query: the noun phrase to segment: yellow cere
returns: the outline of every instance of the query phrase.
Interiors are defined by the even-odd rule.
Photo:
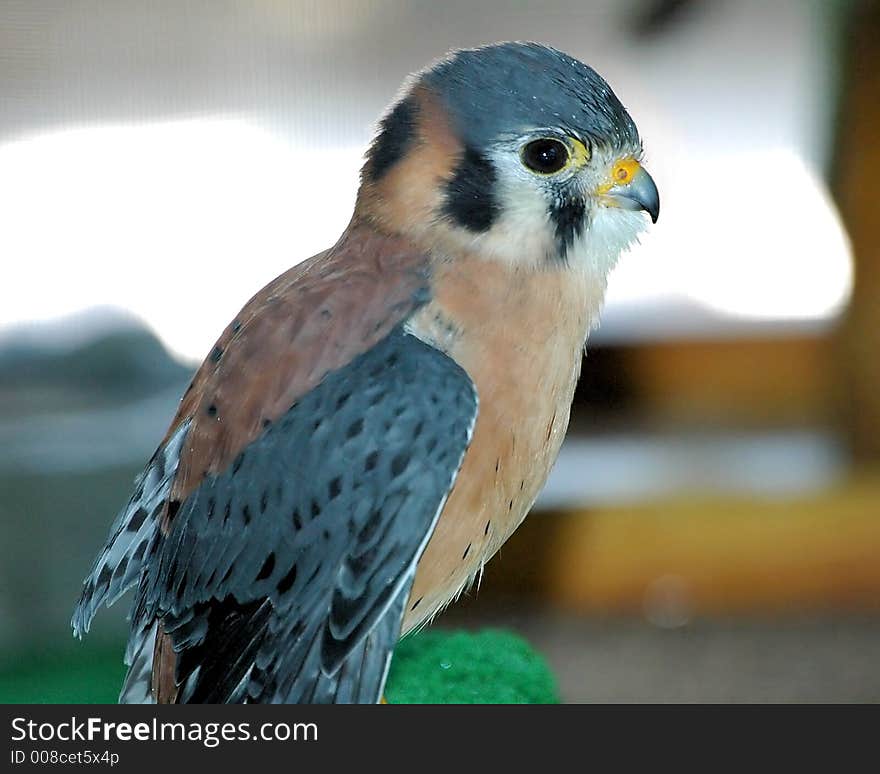
[[[641,168],[640,163],[631,157],[619,160],[612,166],[610,177],[598,190],[599,193],[605,193],[615,186],[620,186],[628,184],[638,172]]]

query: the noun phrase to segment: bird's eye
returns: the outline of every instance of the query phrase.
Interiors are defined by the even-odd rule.
[[[532,141],[528,143],[523,147],[521,155],[523,163],[532,171],[543,174],[553,174],[565,168],[568,163],[570,154],[566,144],[556,139],[545,138]]]

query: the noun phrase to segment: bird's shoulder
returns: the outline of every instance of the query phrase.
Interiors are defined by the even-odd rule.
[[[183,500],[208,473],[217,473],[230,464],[239,452],[326,376],[375,346],[428,299],[428,256],[406,240],[381,233],[370,226],[351,226],[336,245],[283,273],[253,296],[225,329],[195,375],[168,430],[168,438],[186,421],[190,424],[170,499]]]

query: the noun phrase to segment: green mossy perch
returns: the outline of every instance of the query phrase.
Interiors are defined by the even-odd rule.
[[[478,633],[427,631],[406,638],[397,647],[386,687],[386,700],[392,704],[426,703],[435,704],[534,704],[559,703],[554,677],[544,661],[523,639],[504,631],[486,630]]]
[[[397,646],[386,690],[387,701],[392,704],[423,703],[557,703],[558,699],[554,679],[546,664],[524,640],[507,632],[494,630],[471,633],[430,630],[406,638]],[[60,653],[28,656],[0,661],[0,703],[114,703],[125,672],[120,658],[124,647],[91,649],[87,645],[77,646]]]

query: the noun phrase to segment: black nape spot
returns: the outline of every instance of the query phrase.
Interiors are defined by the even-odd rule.
[[[485,232],[490,228],[500,213],[495,190],[497,175],[491,162],[472,147],[468,146],[455,168],[452,177],[447,184],[444,211],[458,225],[474,232]]]
[[[379,132],[370,149],[365,172],[366,179],[372,182],[377,182],[398,162],[402,159],[415,143],[418,113],[418,105],[413,97],[409,96],[398,103],[380,123]]]
[[[212,350],[209,356],[211,362],[215,363],[219,362],[223,355],[223,350],[220,346],[215,346]]]
[[[412,611],[416,609],[422,601],[423,597],[418,598],[413,604],[410,609]]]
[[[462,560],[463,560],[467,557],[471,548],[472,543],[469,543],[466,548],[464,552],[463,551]]]
[[[334,499],[340,495],[342,490],[341,477],[336,477],[331,480],[328,486],[328,495],[330,500]]]
[[[215,417],[218,412],[217,406],[212,403],[207,407],[206,412],[208,416]]]
[[[173,519],[176,515],[180,507],[181,503],[179,500],[169,500],[167,508],[167,517],[169,521]]]
[[[279,581],[276,587],[279,594],[284,594],[290,590],[296,579],[297,575],[297,566],[295,563],[288,572]]]
[[[258,581],[264,580],[270,577],[274,569],[275,563],[275,556],[273,552],[270,552],[263,564],[255,580]]]
[[[571,199],[563,202],[560,206],[552,208],[550,214],[555,226],[555,234],[558,257],[564,260],[576,237],[582,233],[585,223],[585,206],[583,201],[578,199]]]

